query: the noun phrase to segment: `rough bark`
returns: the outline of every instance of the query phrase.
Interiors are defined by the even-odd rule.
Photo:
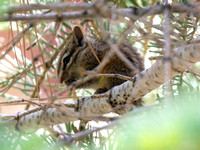
[[[79,118],[78,115],[74,115],[78,112],[83,115],[102,115],[112,111],[117,107],[126,104],[132,103],[159,86],[164,83],[165,67],[165,62],[170,60],[172,65],[171,71],[171,75],[170,73],[171,78],[184,71],[185,69],[190,67],[200,59],[200,44],[191,44],[176,48],[172,51],[175,55],[171,58],[166,60],[165,57],[161,60],[156,61],[151,67],[136,75],[133,82],[129,81],[126,82],[121,85],[115,87],[106,93],[109,96],[100,98],[86,97],[77,100],[77,108],[72,111],[67,108],[63,107],[57,108],[49,108],[45,111],[41,110],[25,116],[19,119],[17,124],[17,128],[24,131],[28,131],[33,128],[35,129],[47,126],[76,120]],[[127,111],[130,107],[122,107],[121,110],[118,110],[118,113],[123,113]]]

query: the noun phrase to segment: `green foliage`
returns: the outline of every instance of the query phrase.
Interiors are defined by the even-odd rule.
[[[116,6],[120,8],[135,7],[139,7],[151,5],[150,4],[154,1],[150,0],[151,1],[143,0],[108,0],[110,1],[114,3],[115,3]]]
[[[34,133],[32,134],[25,134],[13,132],[14,133],[8,132],[3,132],[1,129],[0,131],[0,137],[1,135],[0,142],[1,145],[0,149],[3,150],[15,150],[19,149],[24,150],[30,149],[28,150],[34,150],[38,149],[42,150],[49,149],[51,144],[53,144],[53,141],[49,139],[53,139],[51,137],[45,136],[45,133],[42,134],[44,135],[38,135]]]
[[[130,114],[124,119],[121,121],[121,125],[117,128],[119,132],[115,139],[117,143],[115,146],[117,150],[126,149],[149,150],[168,150],[187,149],[198,150],[200,147],[199,141],[200,137],[200,118],[199,120],[200,112],[199,108],[200,104],[199,98],[200,94],[196,93],[198,95],[194,96],[185,94],[180,96],[176,98],[172,98],[170,101],[164,102],[160,105],[155,107],[143,109],[139,110],[141,111],[136,111]]]
[[[7,13],[8,4],[9,4],[7,0],[1,0],[0,3],[0,16],[4,14],[6,11]]]

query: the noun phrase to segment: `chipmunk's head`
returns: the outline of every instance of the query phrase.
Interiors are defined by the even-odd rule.
[[[81,72],[83,71],[81,65],[81,53],[86,46],[87,46],[87,42],[86,42],[82,32],[80,28],[77,26],[75,26],[73,30],[71,39],[68,42],[65,48],[61,51],[60,56],[58,61],[57,70],[57,76],[60,83],[66,82],[64,83],[67,85],[68,85],[74,81],[82,77],[83,76]]]

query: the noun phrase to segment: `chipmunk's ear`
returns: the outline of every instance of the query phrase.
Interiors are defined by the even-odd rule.
[[[79,46],[80,47],[81,47],[85,44],[85,40],[82,32],[80,28],[81,27],[75,26],[73,30],[73,42]]]

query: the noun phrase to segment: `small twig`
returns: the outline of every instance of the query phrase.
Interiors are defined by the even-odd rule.
[[[33,101],[45,101],[49,100],[49,97],[45,97],[41,98],[32,98],[26,100]],[[58,97],[60,98],[56,100],[62,100],[73,99],[73,96],[64,96],[62,97]],[[81,98],[81,96],[76,97],[79,98]],[[22,99],[21,98],[21,100],[22,100]]]
[[[0,102],[0,105],[7,105],[14,104],[18,103],[18,105],[25,104],[29,103],[28,104],[38,105],[36,106],[42,106],[42,105],[33,101],[25,99],[20,99],[22,100],[13,100]],[[23,103],[26,102],[28,103]]]
[[[76,140],[80,140],[88,135],[101,130],[105,129],[110,128],[120,123],[119,122],[117,119],[117,121],[113,121],[109,124],[102,127],[101,127],[94,129],[90,129],[79,132],[71,136],[70,141],[69,139],[65,140],[67,139],[62,139],[56,143],[56,146],[67,145],[71,144]]]
[[[25,5],[25,4],[18,6],[11,6],[7,8],[6,9],[8,14],[16,13],[21,12],[35,10],[49,9],[50,10],[73,10],[88,9],[92,7],[93,7],[94,3],[56,3],[44,4],[36,3],[38,4],[33,4]]]
[[[28,27],[27,27],[13,38],[13,39],[6,44],[0,48],[1,51],[4,47],[5,47],[11,43],[13,44],[6,50],[5,51],[3,54],[3,55],[0,56],[0,60],[4,58],[6,54],[8,54],[16,44],[16,42],[17,44],[24,35],[28,30],[29,32],[29,29],[33,27],[35,24],[35,22],[31,22]]]
[[[98,74],[95,76],[100,77],[113,77],[122,79],[126,81],[129,80],[130,81],[134,81],[133,77],[131,77],[119,74]]]
[[[199,69],[195,67],[196,68],[190,68],[185,71],[186,73],[190,73],[193,74],[197,81],[200,82],[200,79],[197,77],[200,77],[200,73]]]
[[[49,68],[46,67],[42,74],[42,75],[38,81],[36,86],[31,95],[31,97],[34,97],[36,93],[43,81],[46,74],[49,69]],[[55,26],[55,30],[54,30],[50,39],[48,42],[48,43],[52,43],[53,39],[54,39],[60,26],[60,23],[62,22],[58,21]],[[42,54],[45,50],[46,52],[46,49],[51,45],[46,45],[45,49],[44,47],[43,49],[41,53]],[[50,65],[49,67],[51,67]]]
[[[38,40],[40,40],[45,33],[49,30],[50,26],[50,24],[48,24],[45,28],[43,32],[42,32],[38,38],[38,39],[35,40],[31,45],[26,48],[26,50],[29,50],[36,45]]]
[[[75,12],[65,12],[59,13],[59,16],[58,13],[54,13],[54,12],[46,14],[29,14],[28,16],[20,15],[4,15],[4,16],[0,18],[0,22],[7,21],[33,21],[31,20],[36,21],[45,21],[43,20],[50,21],[55,21],[61,19],[63,20],[76,19],[93,18],[97,15],[90,13],[92,12],[85,13],[85,11],[79,11]]]
[[[4,88],[0,90],[0,93],[4,93],[8,91],[12,86],[13,85],[27,73],[32,66],[32,65],[36,60],[35,58],[30,65],[28,65],[26,69],[25,69],[21,72],[20,73],[18,72],[16,77],[12,80],[10,84]]]
[[[105,93],[101,94],[97,94],[90,96],[93,98],[102,98],[109,97],[109,94],[103,94]]]
[[[45,128],[45,129],[50,132],[51,136],[52,136],[58,140],[58,138],[60,134],[59,132],[50,127],[49,127]]]
[[[163,59],[163,56],[153,56],[148,58],[150,60],[159,60]]]
[[[82,33],[88,45],[94,56],[98,62],[99,63],[101,63],[99,59],[91,45],[88,40],[85,34],[84,33],[83,31]]]

